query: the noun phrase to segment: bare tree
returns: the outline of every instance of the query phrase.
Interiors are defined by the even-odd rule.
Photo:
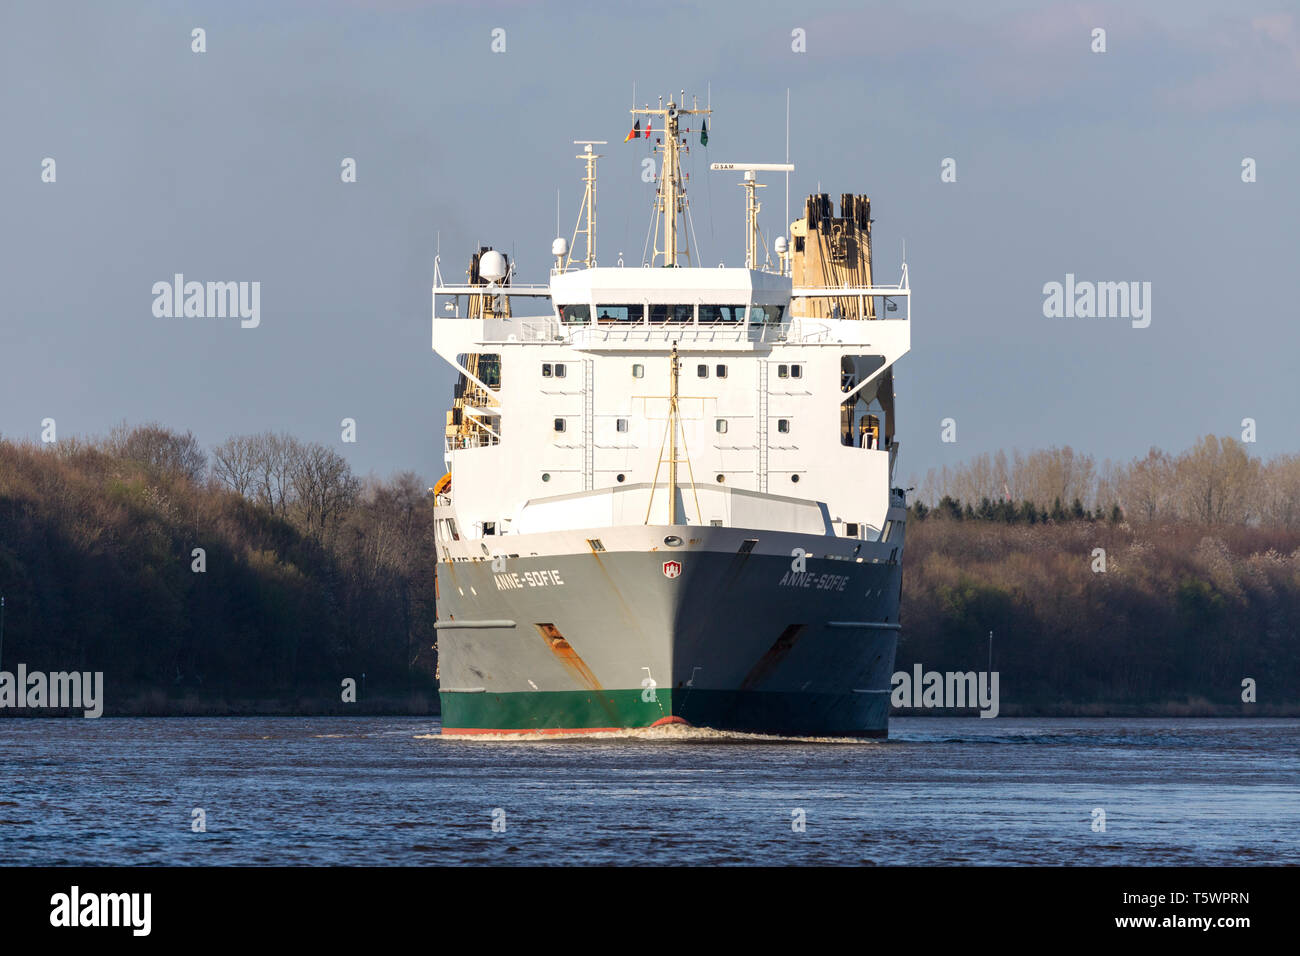
[[[342,514],[355,500],[361,483],[352,473],[348,462],[334,450],[317,442],[305,446],[299,445],[291,464],[290,481],[299,514],[307,531],[319,537],[332,528]]]
[[[1116,482],[1120,494],[1121,504],[1130,519],[1149,522],[1174,517],[1173,495],[1174,491],[1174,475],[1173,462],[1167,454],[1153,447],[1144,459],[1136,459],[1126,468],[1120,468]]]
[[[1260,512],[1261,522],[1270,526],[1289,529],[1300,529],[1300,456],[1277,456],[1262,469],[1260,489],[1261,493]]]
[[[250,438],[253,467],[252,489],[257,501],[277,516],[287,516],[289,507],[293,502],[293,476],[302,447],[298,440],[284,433],[278,434],[267,432]]]
[[[214,477],[240,496],[248,496],[254,485],[257,470],[256,439],[252,436],[233,436],[215,447],[212,452],[212,472]]]
[[[1206,524],[1241,523],[1253,517],[1251,502],[1257,499],[1257,487],[1259,476],[1259,461],[1250,457],[1241,445],[1231,438],[1220,439],[1208,434],[1194,447],[1177,458],[1174,463],[1180,508],[1185,516]]]
[[[123,424],[115,429],[106,443],[108,451],[118,457],[166,473],[181,475],[196,483],[202,480],[207,470],[207,458],[192,432],[187,431],[183,434],[172,431],[157,423],[149,423],[129,429]]]

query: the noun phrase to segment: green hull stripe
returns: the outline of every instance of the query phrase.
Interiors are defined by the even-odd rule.
[[[442,692],[442,726],[449,731],[515,731],[586,730],[608,728],[643,728],[676,716],[695,726],[724,730],[811,736],[884,736],[887,731],[889,699],[887,694],[829,694],[778,692],[655,689],[653,699],[645,699],[650,693],[639,688],[614,690],[492,693]]]
[[[474,730],[525,730],[647,727],[672,714],[670,692],[655,689],[654,700],[644,701],[642,689],[623,690],[491,693],[445,693],[440,694],[443,728]]]

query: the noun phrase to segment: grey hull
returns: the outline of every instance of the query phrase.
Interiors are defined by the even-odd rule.
[[[603,552],[508,559],[495,570],[489,560],[439,563],[439,656],[444,725],[450,731],[601,729],[678,721],[720,729],[782,734],[883,736],[887,730],[890,685],[897,641],[900,565],[810,558],[803,572],[792,570],[792,558],[776,555],[687,549],[646,552]],[[664,562],[680,562],[680,572],[666,576]]]

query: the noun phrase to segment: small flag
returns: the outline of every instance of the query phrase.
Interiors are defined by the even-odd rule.
[[[700,142],[701,146],[708,146],[708,137],[707,120],[703,120],[702,127],[700,134]]]
[[[652,121],[648,120],[645,132],[645,138],[649,139],[651,134],[652,125]]]
[[[625,138],[625,143],[640,135],[640,124],[638,119],[632,129]]]

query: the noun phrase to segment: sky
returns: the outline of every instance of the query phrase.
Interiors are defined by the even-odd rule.
[[[456,282],[480,242],[512,253],[521,282],[545,282],[559,196],[562,236],[571,236],[582,194],[574,139],[610,140],[599,169],[598,259],[640,263],[654,187],[640,179],[646,140],[625,144],[630,105],[683,89],[713,107],[709,144],[690,155],[692,214],[703,264],[743,264],[743,194],[736,173],[706,171],[710,162],[783,162],[786,89],[790,94],[791,210],[814,190],[871,196],[877,281],[896,282],[905,242],[912,289],[912,350],[897,366],[901,478],[994,451],[1069,445],[1100,460],[1129,460],[1155,446],[1179,452],[1207,432],[1241,438],[1243,418],[1255,420],[1256,455],[1300,452],[1300,309],[1295,287],[1300,241],[1300,5],[1289,2],[1179,2],[651,3],[214,2],[60,3],[8,0],[0,17],[0,437],[37,439],[50,418],[59,437],[104,434],[121,421],[189,429],[208,447],[232,435],[280,429],[339,449],[361,475],[413,470],[431,483],[442,473],[441,433],[454,375],[430,350],[430,291],[437,252],[447,281]],[[155,316],[153,287],[179,272],[189,281],[260,282],[259,325],[245,329],[237,318]],[[1075,281],[1150,283],[1150,325],[1137,329],[1128,318],[1047,318],[1044,284]],[[768,173],[761,224],[769,237],[784,233],[784,181]],[[356,420],[356,442],[341,443],[342,419]],[[343,159],[356,160],[356,182],[342,182]],[[956,420],[956,442],[942,441],[945,418]],[[955,160],[956,181],[941,180],[944,159]],[[1255,182],[1242,181],[1245,159],[1254,159]],[[205,52],[193,51],[195,28],[204,30]]]

